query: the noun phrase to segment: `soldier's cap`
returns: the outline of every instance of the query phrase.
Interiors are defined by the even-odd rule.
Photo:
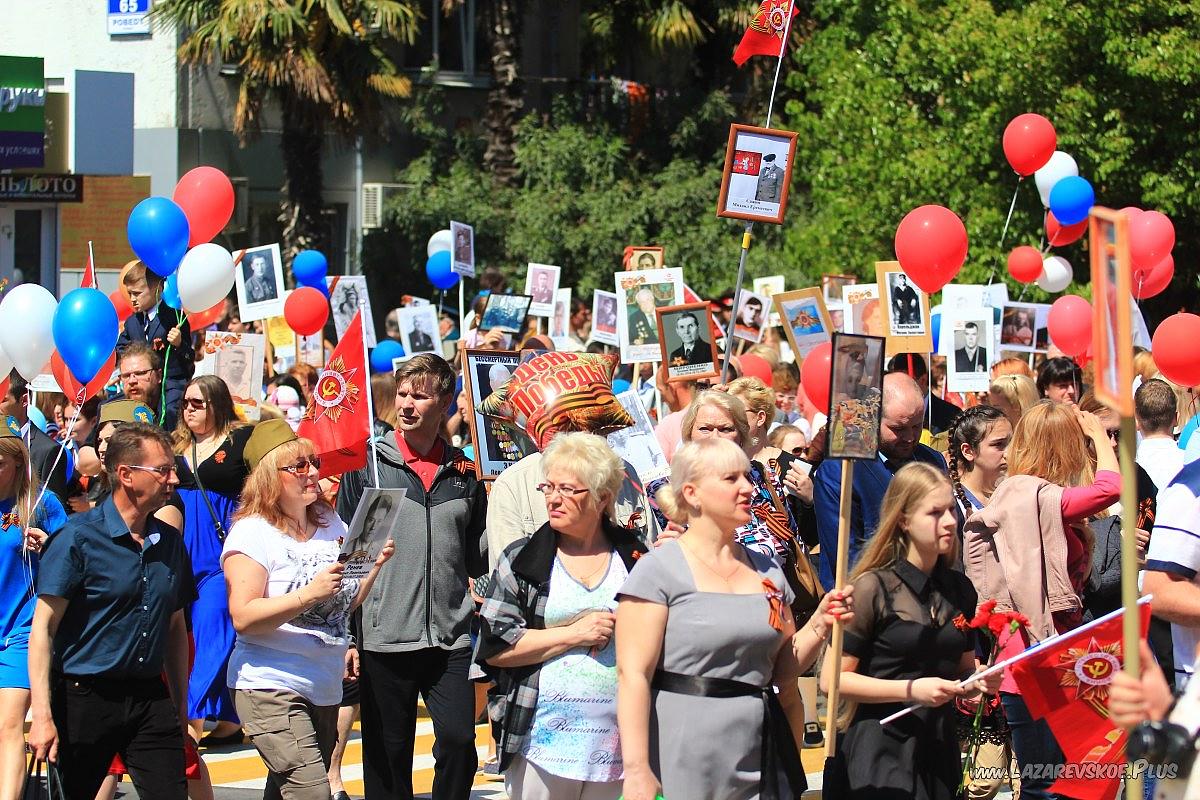
[[[99,425],[109,422],[131,423],[138,422],[154,425],[156,421],[155,413],[145,404],[135,400],[124,399],[112,401],[100,405],[100,412]]]
[[[0,428],[0,438],[21,438],[21,426],[15,417],[9,415],[5,418],[4,423]]]
[[[764,156],[764,162],[770,163],[775,161],[776,155],[772,153]]]
[[[285,419],[272,419],[260,423],[255,426],[244,448],[244,458],[250,469],[254,470],[265,456],[274,449],[299,438]]]

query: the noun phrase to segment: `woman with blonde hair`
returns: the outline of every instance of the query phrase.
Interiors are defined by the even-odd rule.
[[[688,531],[640,558],[620,592],[617,616],[618,721],[624,762],[624,800],[653,800],[657,794],[674,798],[771,799],[797,798],[806,787],[795,745],[803,733],[803,707],[795,687],[798,675],[815,661],[836,614],[849,620],[849,590],[827,594],[809,623],[798,632],[789,607],[792,592],[776,560],[738,544],[734,531],[749,521],[753,486],[746,476],[750,460],[733,442],[717,439],[686,444],[673,459],[671,483],[658,491],[665,512]]]
[[[1118,500],[1121,482],[1117,457],[1104,425],[1096,416],[1067,404],[1044,400],[1030,408],[1015,426],[1007,456],[1007,476],[993,494],[987,506],[971,515],[964,527],[964,566],[982,600],[996,600],[999,611],[1017,611],[1029,618],[1028,628],[1001,640],[1000,660],[1016,655],[1033,642],[1075,629],[1082,621],[1082,597],[1091,571],[1093,538],[1087,522]],[[1063,763],[1063,755],[1044,720],[1033,720],[1010,674],[1006,673],[1001,688],[1001,700],[1012,737],[1013,751],[1019,765]],[[1048,798],[1051,781],[1036,775],[1022,781],[1022,797]]]
[[[848,727],[838,740],[838,768],[846,771],[836,778],[852,800],[882,797],[921,800],[950,800],[956,797],[962,770],[957,749],[947,745],[957,739],[952,699],[996,691],[1000,676],[959,689],[958,682],[975,671],[975,635],[963,622],[976,614],[976,592],[967,578],[954,569],[958,548],[953,493],[945,474],[928,464],[914,463],[902,467],[891,480],[882,502],[879,526],[859,559],[852,576],[856,614],[846,626],[840,678],[840,693],[850,705],[843,717]],[[923,707],[885,729],[878,721],[914,701]],[[833,654],[829,652],[821,679],[828,690]]]
[[[395,551],[391,539],[382,545],[366,577],[343,579],[346,565],[338,558],[347,527],[320,497],[317,474],[321,461],[309,440],[298,438],[284,420],[272,420],[256,425],[245,447],[245,459],[251,470],[221,557],[229,595],[229,607],[237,637],[228,668],[228,687],[234,691],[237,712],[268,769],[266,795],[294,800],[329,800],[328,767],[334,744],[351,615],[367,596],[382,566]]]
[[[1021,375],[1033,379],[1034,373],[1028,362],[1022,359],[1014,357],[1008,357],[998,361],[991,367],[991,376],[994,378],[1004,375]]]
[[[988,405],[1000,409],[1014,428],[1023,414],[1030,408],[1039,402],[1037,387],[1032,378],[1020,374],[1010,373],[994,377],[989,387],[988,398]]]

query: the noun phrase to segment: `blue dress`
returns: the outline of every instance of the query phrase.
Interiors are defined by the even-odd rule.
[[[247,426],[233,430],[219,448],[198,466],[199,482],[191,465],[182,457],[177,458],[179,481],[178,494],[183,503],[184,525],[183,536],[192,563],[197,599],[189,610],[196,655],[189,678],[188,718],[239,721],[226,682],[226,668],[235,640],[224,578],[220,563],[223,539],[216,523],[227,534],[248,472],[242,456],[252,428]]]
[[[0,500],[0,600],[0,688],[30,689],[27,660],[29,636],[35,603],[35,590],[38,567],[38,556],[23,550],[25,526],[13,499]],[[66,524],[67,516],[61,503],[53,492],[46,491],[34,516],[34,526],[52,536]]]

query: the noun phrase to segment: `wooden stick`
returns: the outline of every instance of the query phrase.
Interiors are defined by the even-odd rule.
[[[1121,499],[1122,506],[1121,523],[1121,588],[1123,611],[1123,671],[1134,677],[1140,677],[1140,613],[1138,607],[1138,568],[1136,546],[1136,525],[1137,495],[1135,462],[1136,426],[1133,416],[1123,416],[1121,420],[1121,434],[1118,448],[1122,480]],[[1126,797],[1141,797],[1143,792],[1141,771],[1131,769],[1126,780]]]
[[[848,562],[848,552],[853,472],[853,460],[843,458],[839,504],[839,521],[834,583],[833,590],[840,590],[847,582]],[[825,737],[826,741],[826,758],[832,757],[836,754],[837,723],[840,683],[841,662],[844,632],[842,620],[835,618],[830,646],[833,655],[832,664],[832,674],[828,677],[829,686]]]

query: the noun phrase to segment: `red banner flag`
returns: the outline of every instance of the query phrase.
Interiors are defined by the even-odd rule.
[[[368,441],[371,430],[368,406],[364,399],[370,389],[360,310],[353,319],[331,355],[328,363],[318,376],[312,400],[298,426],[297,435],[313,440],[315,453],[323,459],[319,475],[323,478],[359,469],[366,465]]]
[[[1066,758],[1066,766],[1050,791],[1081,800],[1104,800],[1114,797],[1119,786],[1125,757],[1125,733],[1111,723],[1108,710],[1109,687],[1115,674],[1123,668],[1122,615],[1114,614],[1111,618],[1064,636],[1053,646],[1012,666],[1011,673],[1033,718],[1045,718]],[[1150,616],[1149,603],[1139,605],[1141,638],[1145,638]]]
[[[798,12],[792,0],[763,0],[733,55],[733,60],[740,68],[749,57],[756,55],[781,56],[784,36],[790,28],[790,19]]]

